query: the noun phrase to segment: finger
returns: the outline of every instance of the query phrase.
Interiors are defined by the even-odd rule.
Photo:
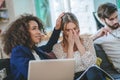
[[[66,13],[62,12],[59,17],[60,18]]]
[[[73,28],[72,33],[73,31],[73,35],[76,35],[76,32]]]
[[[62,18],[63,14],[64,16],[64,11],[63,13],[61,13],[57,19],[57,22],[61,22]]]
[[[69,30],[69,34],[72,35],[72,30]]]
[[[64,14],[64,12],[62,13],[58,16],[58,20],[61,19],[61,18]]]
[[[73,30],[75,36],[79,36],[79,30],[77,29],[75,30]]]
[[[103,34],[107,36],[108,32],[107,30],[103,29]]]
[[[70,35],[68,36],[72,38],[73,37],[73,33],[72,30],[70,30],[68,35]]]
[[[80,31],[81,30],[77,29],[77,35],[79,35]]]

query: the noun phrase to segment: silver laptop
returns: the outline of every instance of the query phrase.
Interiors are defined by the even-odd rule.
[[[53,59],[49,60],[34,60],[29,62],[28,76],[28,80],[73,80],[74,78],[74,66],[75,62],[74,59]]]

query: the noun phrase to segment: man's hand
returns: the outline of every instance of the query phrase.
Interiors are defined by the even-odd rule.
[[[110,31],[105,28],[101,28],[96,34],[91,37],[93,37],[93,41],[94,40],[105,35],[106,35],[106,37],[109,32]]]

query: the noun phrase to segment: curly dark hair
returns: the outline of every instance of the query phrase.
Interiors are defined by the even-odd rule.
[[[9,55],[11,52],[12,48],[13,48],[18,45],[23,45],[27,47],[32,48],[29,46],[33,43],[32,42],[29,31],[28,32],[29,26],[29,22],[32,20],[37,22],[39,27],[40,31],[42,30],[44,32],[43,24],[41,20],[35,16],[34,16],[30,14],[24,14],[22,15],[16,20],[9,25],[9,28],[4,35],[3,40],[4,46],[4,50],[7,55]]]

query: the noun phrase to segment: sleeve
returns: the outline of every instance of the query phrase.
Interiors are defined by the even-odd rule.
[[[62,51],[60,46],[59,45],[61,44],[58,43],[53,46],[53,50],[52,50],[55,55],[58,59],[62,59],[67,57],[66,56],[63,51],[63,49]]]
[[[30,58],[29,59],[28,55],[25,54],[28,54],[24,51],[23,47],[19,46],[16,47],[12,49],[11,59],[10,63],[11,61],[11,69],[13,73],[13,74],[17,74],[19,72],[23,77],[27,79],[28,71],[28,66]]]
[[[85,48],[86,52],[85,54],[81,56],[81,60],[85,68],[86,66],[86,68],[89,67],[91,65],[96,63],[96,59],[97,59],[94,47],[92,38],[88,37],[85,37],[83,40],[83,44]]]
[[[94,44],[102,44],[104,41],[105,40],[104,37],[101,37],[99,38],[95,40],[94,39]]]
[[[96,63],[96,56],[91,53],[92,52],[86,51],[86,53],[82,56],[81,57],[81,61],[83,65],[84,68],[87,68],[92,65]]]
[[[49,40],[46,45],[41,46],[40,49],[41,49],[46,52],[51,52],[52,49],[54,44],[57,43],[61,30],[55,30],[55,28]]]

